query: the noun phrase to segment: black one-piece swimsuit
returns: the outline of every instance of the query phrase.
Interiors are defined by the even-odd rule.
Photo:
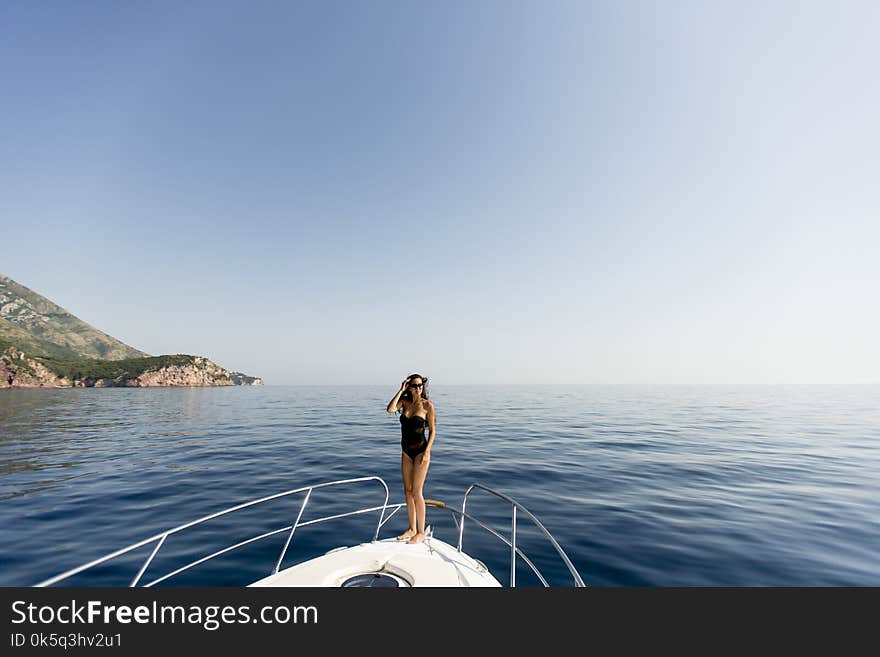
[[[426,418],[415,416],[409,417],[401,412],[400,419],[402,436],[401,443],[403,452],[412,459],[425,451],[428,443],[425,433],[427,422]]]

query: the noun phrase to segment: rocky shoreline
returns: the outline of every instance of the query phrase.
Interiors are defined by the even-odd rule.
[[[115,376],[92,376],[87,373],[89,361],[84,361],[86,374],[66,376],[52,369],[52,361],[31,357],[13,346],[0,353],[0,388],[56,388],[79,387],[193,387],[247,385],[263,385],[262,379],[231,372],[204,357],[181,355],[170,357],[155,357],[124,361],[129,367]]]

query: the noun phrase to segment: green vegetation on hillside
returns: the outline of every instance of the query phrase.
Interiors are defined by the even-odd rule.
[[[134,379],[146,372],[156,371],[164,367],[193,365],[196,357],[189,355],[167,355],[152,357],[127,359],[110,361],[97,359],[57,359],[45,357],[34,358],[56,374],[71,381],[89,379],[94,380],[101,379],[126,380]]]

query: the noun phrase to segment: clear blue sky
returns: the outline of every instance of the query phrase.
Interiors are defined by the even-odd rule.
[[[198,353],[276,383],[397,383],[414,370],[440,383],[856,383],[880,381],[880,43],[878,2],[215,2],[4,2],[0,7],[0,219],[3,237],[1,272],[47,296],[102,330],[150,353]]]

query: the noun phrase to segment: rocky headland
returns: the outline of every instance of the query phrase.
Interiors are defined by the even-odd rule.
[[[203,356],[177,354],[173,355],[152,356],[131,347],[83,322],[52,302],[7,277],[0,275],[0,388],[107,387],[210,386],[263,385],[262,379],[237,372],[231,372]]]

